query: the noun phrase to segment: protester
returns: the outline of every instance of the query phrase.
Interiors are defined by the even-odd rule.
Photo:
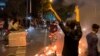
[[[55,36],[55,32],[57,32],[58,28],[56,23],[54,22],[50,25],[49,29],[49,33],[50,31],[49,37],[51,41],[52,42],[55,42],[57,38]],[[52,43],[51,43],[51,44],[52,44]]]
[[[89,33],[89,35],[88,33],[86,37],[88,46],[87,55],[88,56],[99,56],[98,53],[97,47],[98,39],[97,35],[96,34],[98,31],[100,27],[99,25],[95,24],[93,24],[92,27],[92,32]]]
[[[51,42],[52,40],[51,44],[54,46],[56,46],[56,50],[54,51],[56,51],[56,55],[58,56],[62,56],[62,53],[64,41],[64,34],[59,26],[60,25],[56,22],[58,21],[54,21],[50,26],[49,31],[50,29],[50,35],[49,35]]]
[[[66,25],[64,25],[64,24],[61,20],[57,19],[59,21],[59,25],[64,33],[65,37],[64,38],[64,45],[62,53],[63,56],[78,56],[78,49],[79,41],[82,36],[82,33],[80,23],[75,20],[71,20],[66,22]]]

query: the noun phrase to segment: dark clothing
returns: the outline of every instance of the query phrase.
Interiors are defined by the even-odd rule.
[[[88,47],[88,56],[98,56],[97,45],[98,39],[96,34],[92,32],[90,33],[86,36]]]
[[[67,26],[66,27],[62,24],[64,23],[61,23],[59,24],[65,35],[64,40],[64,45],[62,55],[65,56],[78,56],[78,49],[79,41],[82,35],[82,33],[81,28],[79,23],[76,23],[75,26],[77,28],[73,29],[75,28],[72,29]]]
[[[28,19],[23,19],[23,24],[24,28],[29,28],[30,24],[30,20]]]

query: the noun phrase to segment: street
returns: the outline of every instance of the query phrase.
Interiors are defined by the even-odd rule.
[[[0,43],[0,54],[3,54],[1,55],[0,56],[35,56],[35,55],[40,53],[40,54],[45,51],[49,52],[49,49],[50,51],[53,46],[54,51],[56,51],[57,55],[60,56],[61,56],[61,53],[63,48],[63,44],[64,38],[63,39],[64,35],[63,36],[62,32],[59,28],[59,31],[56,32],[56,35],[57,39],[55,43],[53,43],[53,45],[50,44],[50,39],[46,36],[48,36],[48,32],[47,29],[37,28],[30,27],[30,28],[26,30],[27,32],[27,36],[26,41],[27,39],[27,43],[26,47],[22,46],[21,48],[21,46],[9,47],[5,47],[5,46],[1,40]],[[86,36],[83,36],[80,41],[79,44],[80,44],[79,47],[79,56],[86,56],[86,52],[87,44],[85,37]]]
[[[28,33],[26,34],[28,34],[26,39],[27,41],[27,46],[25,47],[5,47],[2,42],[1,40],[0,45],[0,54],[3,54],[1,55],[0,56],[33,56],[40,50],[45,46],[49,44],[49,39],[47,37],[47,29],[43,29],[39,28],[35,29],[32,27],[30,27],[27,31]]]

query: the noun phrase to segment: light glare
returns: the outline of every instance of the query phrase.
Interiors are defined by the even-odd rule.
[[[52,0],[48,0],[52,3],[54,1]]]

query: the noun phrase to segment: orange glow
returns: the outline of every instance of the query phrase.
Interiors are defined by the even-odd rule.
[[[83,36],[80,41],[79,44],[79,56],[88,56],[86,54],[87,46],[87,42],[85,36]]]
[[[55,45],[51,48],[55,51],[57,48],[57,46]]]
[[[79,49],[79,53],[80,55],[82,51],[80,47]]]
[[[53,0],[49,0],[51,4],[53,1]]]
[[[37,53],[35,56],[39,56]]]
[[[47,50],[48,50],[49,47],[44,48]]]
[[[39,55],[42,56],[44,56],[44,54]]]
[[[46,55],[49,55],[55,52],[52,50],[48,50],[50,51],[46,52]]]

